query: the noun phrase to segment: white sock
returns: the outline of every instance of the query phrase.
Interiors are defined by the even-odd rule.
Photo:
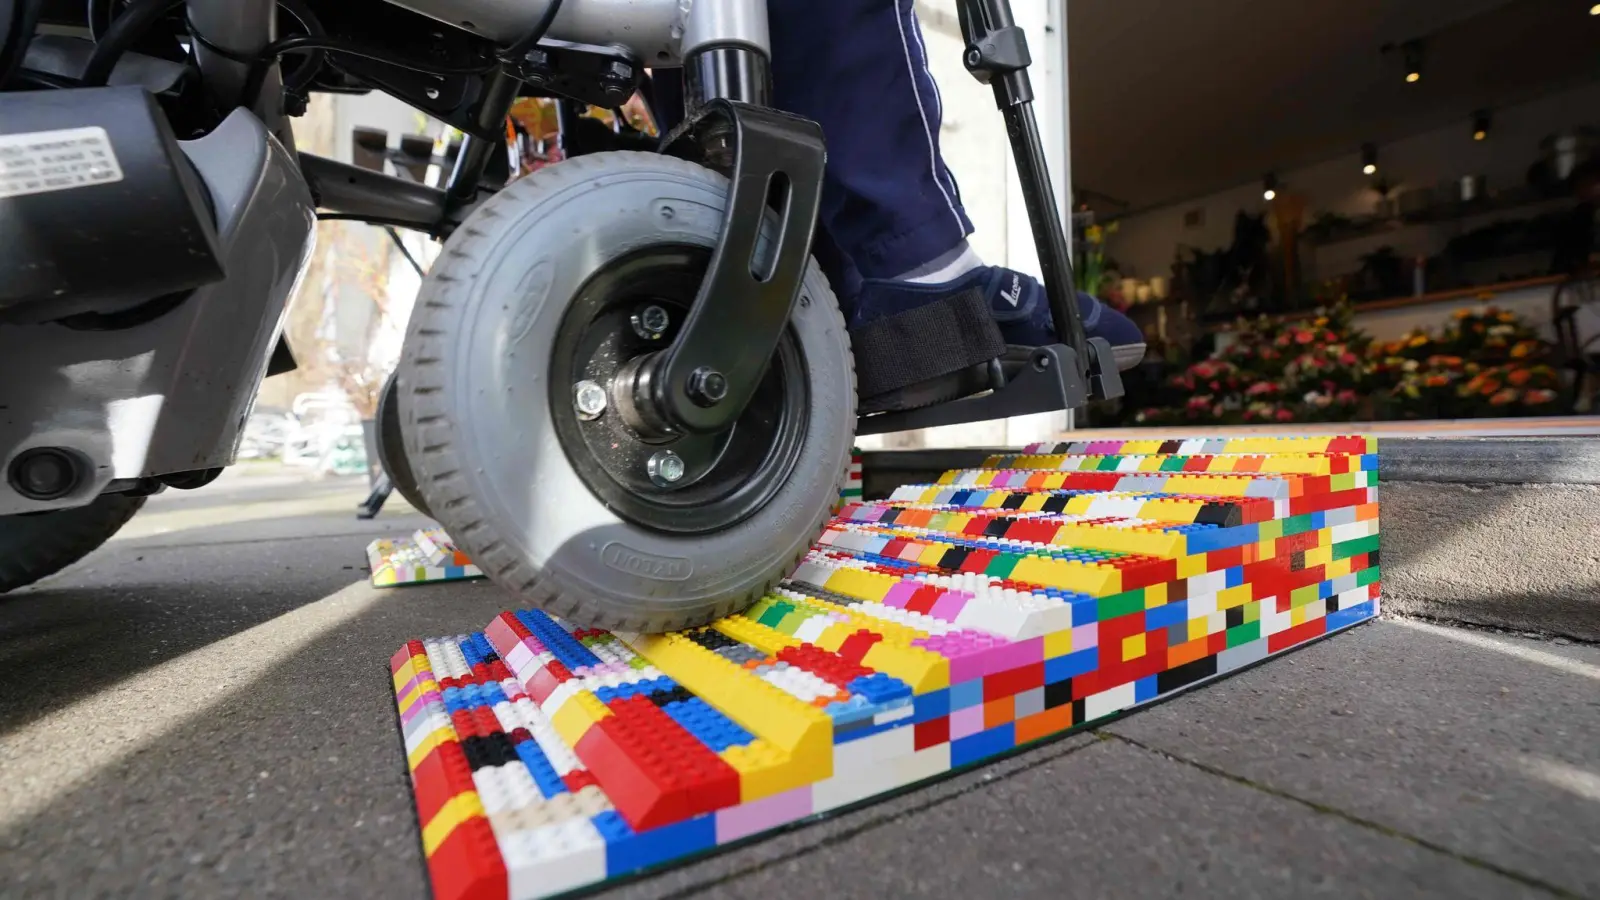
[[[983,267],[985,263],[970,246],[966,240],[962,240],[957,246],[932,260],[896,277],[894,280],[923,284],[937,284],[951,281],[975,269]]]

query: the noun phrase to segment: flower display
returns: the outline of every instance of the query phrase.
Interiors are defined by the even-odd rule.
[[[1325,422],[1385,419],[1500,417],[1555,414],[1561,407],[1561,374],[1549,364],[1552,348],[1514,314],[1494,307],[1462,309],[1438,332],[1417,329],[1393,341],[1375,342],[1352,325],[1353,309],[1342,300],[1299,322],[1262,317],[1237,321],[1212,356],[1193,363],[1167,381],[1164,402],[1135,414],[1135,423],[1148,425]]]

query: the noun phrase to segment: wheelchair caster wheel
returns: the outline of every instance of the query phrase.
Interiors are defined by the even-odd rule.
[[[713,435],[668,434],[644,426],[625,393],[609,387],[630,364],[670,343],[692,303],[721,227],[728,183],[722,175],[670,156],[611,151],[575,158],[522,178],[488,201],[455,232],[425,280],[409,329],[398,382],[406,456],[426,506],[487,576],[525,602],[581,625],[625,631],[664,631],[702,624],[745,608],[786,575],[815,539],[837,501],[853,443],[856,412],[853,364],[844,322],[824,276],[810,263],[788,330],[750,405],[729,430]],[[708,396],[720,389],[714,373],[700,373]]]

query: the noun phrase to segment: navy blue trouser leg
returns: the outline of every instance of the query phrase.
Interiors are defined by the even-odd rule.
[[[957,186],[938,149],[941,109],[938,89],[928,71],[921,29],[908,0],[769,0],[775,106],[820,123],[829,149],[815,253],[843,302],[849,303],[861,278],[893,278],[952,249],[974,229],[960,201]],[[658,71],[654,88],[664,128],[671,128],[681,117],[682,87],[679,71]]]
[[[939,151],[940,102],[938,89],[927,69],[926,50],[911,0],[768,0],[775,106],[821,124],[829,152],[820,218],[832,242],[863,277],[895,277],[950,250],[974,230],[959,200],[956,184]]]

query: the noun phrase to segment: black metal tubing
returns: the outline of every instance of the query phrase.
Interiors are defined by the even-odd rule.
[[[1071,409],[1083,406],[1089,398],[1088,382],[1080,373],[1083,368],[1071,347],[1059,344],[1030,349],[1027,361],[1002,387],[987,393],[927,407],[858,418],[857,435],[868,435],[897,432]],[[1105,346],[1105,357],[1110,360],[1110,350],[1103,339],[1094,339],[1090,348],[1093,353],[1095,344]]]
[[[484,78],[481,97],[474,117],[475,133],[467,133],[446,186],[447,206],[453,211],[476,200],[491,154],[496,152],[505,153],[505,143],[502,134],[507,116],[523,84],[501,66]]]
[[[365,219],[392,225],[407,227],[438,235],[448,229],[445,191],[422,184],[307,153],[299,153],[300,169],[310,185],[319,207],[347,218]]]
[[[1094,358],[1088,347],[1078,309],[1066,233],[1055,200],[1032,101],[1034,96],[1026,68],[1031,62],[1022,30],[1016,27],[1009,0],[959,0],[958,13],[967,48],[964,63],[979,81],[990,84],[1003,117],[1017,167],[1020,184],[1040,262],[1045,289],[1058,339],[1075,351],[1074,364],[1083,383],[1099,386],[1092,380]]]
[[[639,403],[652,409],[675,428],[692,433],[714,433],[729,427],[743,411],[767,369],[792,312],[809,257],[820,201],[825,154],[822,131],[816,123],[776,111],[715,97],[699,109],[689,124],[727,129],[736,154],[720,240],[682,330],[672,346],[647,360],[632,387]],[[756,248],[772,194],[780,223],[765,272],[756,272]],[[691,382],[704,386],[706,371],[722,375],[726,392],[718,399],[696,394]]]
[[[761,107],[771,106],[770,64],[761,54],[743,45],[713,46],[695,54],[684,63],[685,95],[688,110],[695,110],[714,99],[726,99]]]

